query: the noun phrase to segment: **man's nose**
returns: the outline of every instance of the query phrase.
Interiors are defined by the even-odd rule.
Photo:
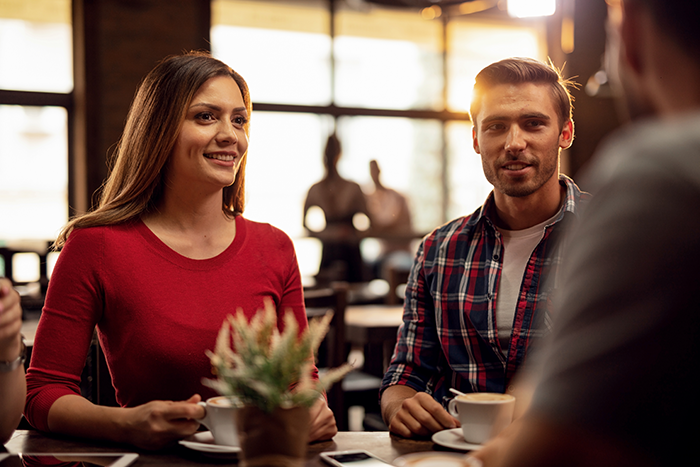
[[[524,135],[522,131],[518,125],[512,125],[509,130],[506,136],[505,148],[506,152],[512,153],[516,154],[524,150],[526,146]]]

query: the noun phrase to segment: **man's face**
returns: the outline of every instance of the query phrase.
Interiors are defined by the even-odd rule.
[[[473,129],[473,143],[475,151],[481,155],[483,168],[486,178],[497,191],[511,197],[525,197],[537,192],[543,185],[554,177],[558,178],[559,150],[570,146],[573,138],[573,124],[568,120],[561,129],[549,85],[536,83],[522,83],[497,85],[483,95],[479,112],[475,117],[475,125]]]

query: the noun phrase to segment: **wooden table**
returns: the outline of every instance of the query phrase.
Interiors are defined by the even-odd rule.
[[[178,445],[172,448],[155,452],[138,450],[127,446],[102,442],[93,442],[71,438],[49,436],[33,430],[18,430],[5,446],[9,453],[87,452],[136,452],[140,456],[133,466],[189,466],[205,464],[228,465],[233,466],[238,465],[235,457],[225,460],[208,457],[204,454]],[[332,441],[310,444],[304,466],[311,467],[329,467],[320,458],[319,453],[326,451],[358,449],[364,449],[389,462],[400,456],[410,453],[444,449],[428,440],[409,440],[393,436],[386,432],[339,432]]]
[[[346,340],[352,345],[364,347],[365,353],[365,362],[364,371],[379,377],[383,375],[389,363],[396,343],[397,331],[402,322],[403,305],[354,305],[347,307],[345,312]]]

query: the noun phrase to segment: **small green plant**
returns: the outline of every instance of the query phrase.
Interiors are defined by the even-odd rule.
[[[219,331],[214,352],[207,351],[216,379],[205,379],[204,383],[220,394],[238,399],[242,404],[256,406],[263,411],[270,413],[277,407],[288,408],[299,406],[310,407],[322,392],[341,379],[353,368],[349,363],[327,371],[316,380],[312,378],[314,364],[313,357],[328,330],[332,317],[330,313],[320,318],[310,320],[308,328],[300,335],[297,320],[290,310],[285,311],[283,333],[278,332],[276,309],[270,300],[266,300],[264,309],[255,314],[249,323],[241,309],[235,316],[229,315]]]

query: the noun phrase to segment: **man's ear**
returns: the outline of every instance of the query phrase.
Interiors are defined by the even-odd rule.
[[[559,147],[562,149],[566,149],[570,147],[573,141],[574,137],[574,126],[573,121],[569,119],[564,125],[560,134],[559,139]]]
[[[640,21],[640,6],[628,1],[622,1],[622,15],[620,27],[620,43],[622,50],[622,56],[631,70],[640,75],[643,70],[643,61],[641,55],[644,44]]]
[[[478,140],[476,127],[475,123],[472,128],[473,147],[475,152],[480,155],[480,150]]]

